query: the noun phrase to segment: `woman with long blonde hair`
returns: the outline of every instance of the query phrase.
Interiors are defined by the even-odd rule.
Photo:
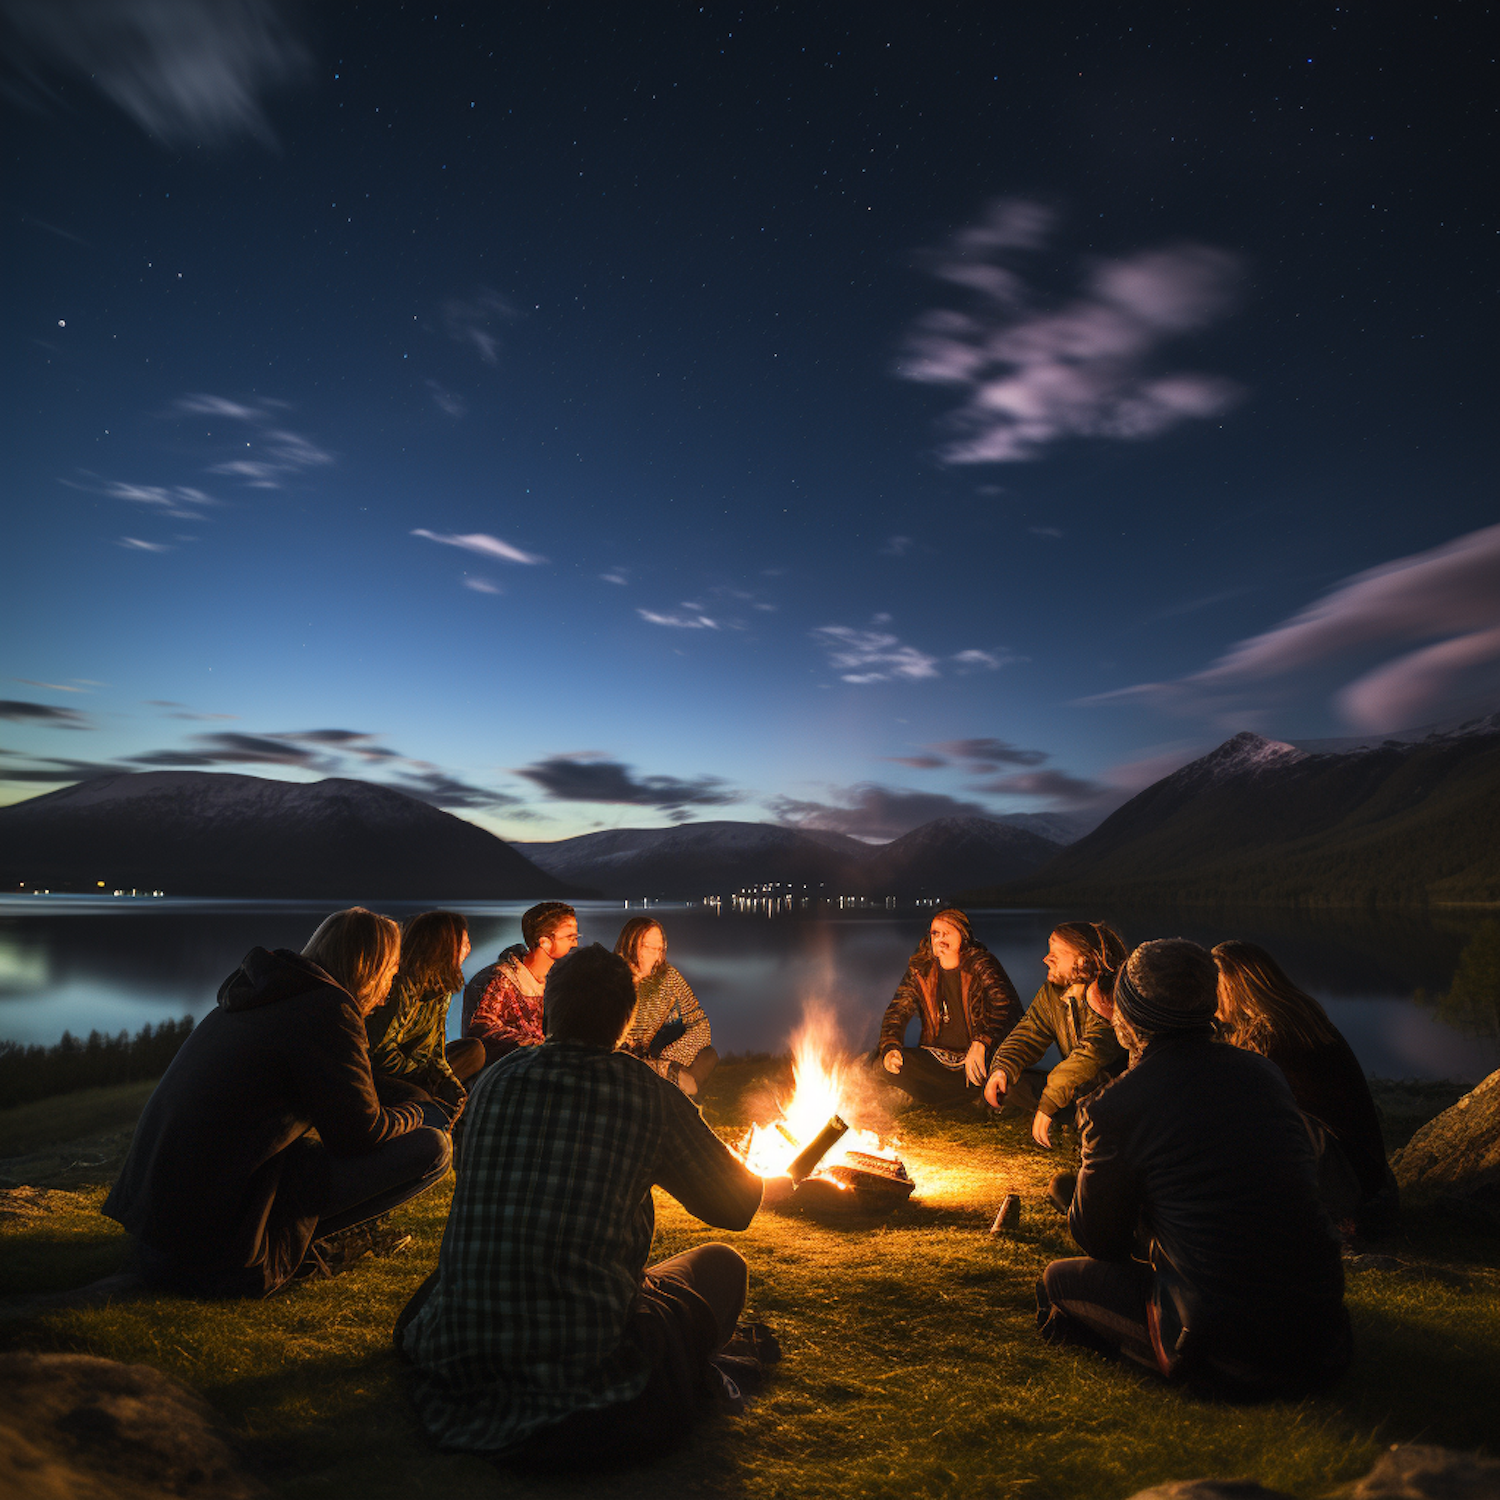
[[[1398,1189],[1387,1161],[1380,1121],[1365,1075],[1348,1044],[1317,1000],[1295,985],[1267,950],[1249,941],[1225,941],[1212,950],[1218,969],[1218,1018],[1224,1040],[1267,1057],[1280,1068],[1302,1113],[1309,1119],[1320,1156],[1320,1178],[1325,1204],[1341,1227],[1365,1235],[1377,1235],[1392,1226],[1398,1209]]]

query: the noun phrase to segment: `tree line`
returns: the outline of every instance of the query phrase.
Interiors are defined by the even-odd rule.
[[[154,1026],[148,1023],[132,1037],[127,1030],[110,1036],[93,1029],[85,1040],[65,1031],[60,1041],[51,1047],[0,1040],[0,1106],[12,1106],[80,1089],[105,1086],[161,1076],[195,1025],[190,1015],[178,1021],[168,1020]]]

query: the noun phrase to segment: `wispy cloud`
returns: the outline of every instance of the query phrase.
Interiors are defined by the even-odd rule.
[[[1335,695],[1335,705],[1350,724],[1373,733],[1417,725],[1470,685],[1495,686],[1500,666],[1500,524],[1461,536],[1438,547],[1392,561],[1344,580],[1318,601],[1271,630],[1237,643],[1206,669],[1171,682],[1140,684],[1083,701],[1143,700],[1227,722],[1245,702],[1247,693],[1295,687],[1299,676],[1350,655],[1397,649],[1398,653],[1344,685]]]
[[[460,418],[466,415],[469,409],[467,401],[461,396],[444,388],[435,380],[429,378],[425,382],[436,405],[447,414],[455,418]]]
[[[700,612],[695,612],[698,606],[684,605],[685,613],[665,614],[641,608],[636,611],[639,616],[649,623],[665,627],[696,630],[701,629],[717,630],[721,628],[715,620]]]
[[[974,737],[933,743],[927,748],[958,760],[971,774],[983,774],[1004,765],[1035,766],[1048,759],[1047,752],[1019,747],[1001,739],[990,737]]]
[[[464,587],[477,592],[490,595],[497,595],[503,592],[502,588],[494,582],[486,578],[474,575],[465,575],[463,582]]]
[[[34,686],[54,691],[73,693],[86,693],[91,691],[94,687],[102,685],[85,680],[76,679],[69,683],[54,683],[38,680],[18,678],[9,679],[27,686]]]
[[[619,586],[628,586],[629,580],[624,569],[616,568],[600,575],[600,580]]]
[[[934,656],[901,641],[899,637],[881,627],[889,623],[889,615],[876,615],[870,629],[836,625],[817,627],[810,633],[827,654],[829,666],[847,683],[861,685],[895,680],[920,680],[941,677],[945,669],[959,676],[979,671],[992,671],[1019,658],[1009,653],[969,648],[945,657]]]
[[[1111,789],[1103,784],[1051,768],[1008,774],[979,784],[978,789],[997,795],[1033,797],[1046,800],[1058,809],[1075,809],[1094,805],[1100,797],[1109,795]]]
[[[266,94],[300,81],[310,73],[311,55],[270,0],[24,0],[5,0],[6,42],[25,101],[42,108],[53,98],[42,77],[54,69],[78,76],[98,89],[148,134],[176,149],[219,144],[244,136],[275,144],[262,102]]]
[[[108,497],[144,507],[160,515],[194,521],[205,520],[204,512],[220,506],[224,503],[194,487],[145,485],[122,481],[106,481],[96,484],[67,482],[74,488],[92,489]]]
[[[499,361],[500,329],[518,318],[519,314],[509,301],[491,289],[483,288],[470,297],[450,299],[442,305],[441,314],[444,328],[450,338],[469,347],[487,364],[497,365]]]
[[[1028,528],[1031,534],[1054,539],[1061,539],[1064,534],[1059,528],[1044,526],[1034,525]]]
[[[915,545],[914,539],[905,535],[893,535],[886,540],[879,550],[881,554],[899,558],[907,555]]]
[[[513,772],[542,788],[548,795],[556,800],[653,807],[676,814],[691,806],[718,806],[742,800],[743,794],[730,788],[720,777],[706,776],[689,780],[663,775],[637,777],[631,766],[608,758],[600,752],[576,752],[551,756]]]
[[[1056,441],[1071,437],[1147,439],[1193,418],[1206,418],[1226,410],[1239,397],[1238,387],[1220,376],[1159,370],[1156,359],[1164,344],[1209,327],[1228,312],[1240,266],[1232,255],[1211,247],[1189,244],[1143,251],[1126,258],[1096,261],[1082,271],[1077,295],[1048,307],[1015,264],[1047,243],[1055,225],[1051,212],[1037,203],[1006,199],[992,204],[983,222],[961,232],[928,258],[933,275],[970,293],[968,308],[930,310],[911,329],[896,373],[906,379],[955,387],[964,399],[947,421],[955,436],[940,453],[952,465],[1034,460]]]
[[[149,541],[129,536],[123,536],[118,539],[118,545],[127,550],[135,550],[156,553],[172,550],[171,544]]]
[[[95,725],[84,715],[74,710],[25,701],[11,700],[0,700],[0,719],[49,727],[83,730],[94,729]]]
[[[414,529],[411,534],[440,544],[454,547],[517,564],[534,565],[544,564],[548,560],[541,555],[533,554],[493,536],[481,533],[469,534],[452,534],[438,533],[425,529]]]
[[[199,722],[232,721],[240,716],[230,714],[197,712],[174,700],[147,700],[147,706],[166,710],[166,716],[174,719]]]
[[[938,817],[996,817],[993,807],[939,793],[905,791],[871,783],[860,783],[847,788],[830,788],[828,801],[780,796],[768,803],[775,820],[787,826],[844,833],[857,838],[876,841],[891,840]]]

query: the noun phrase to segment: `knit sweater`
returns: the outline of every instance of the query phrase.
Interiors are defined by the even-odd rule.
[[[637,1006],[630,1028],[620,1047],[641,1058],[658,1073],[667,1076],[672,1063],[689,1066],[712,1040],[710,1024],[692,990],[676,968],[663,961],[654,971],[636,984]],[[649,1056],[651,1043],[663,1026],[675,1024],[683,1027],[680,1035],[660,1050],[657,1056]]]

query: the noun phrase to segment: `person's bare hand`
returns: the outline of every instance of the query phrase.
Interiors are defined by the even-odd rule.
[[[975,1087],[983,1085],[986,1078],[987,1061],[985,1043],[977,1040],[971,1043],[965,1058],[965,1071],[968,1082]]]
[[[884,1053],[883,1064],[887,1072],[893,1075],[898,1074],[902,1070],[903,1062],[903,1055],[899,1050],[893,1049]]]
[[[1038,1145],[1047,1148],[1051,1147],[1050,1131],[1051,1127],[1051,1116],[1038,1111],[1034,1116],[1032,1127],[1033,1138]]]
[[[1003,1068],[991,1075],[985,1086],[984,1093],[985,1102],[991,1107],[999,1109],[1002,1105],[1002,1099],[1008,1088],[1008,1078]]]

